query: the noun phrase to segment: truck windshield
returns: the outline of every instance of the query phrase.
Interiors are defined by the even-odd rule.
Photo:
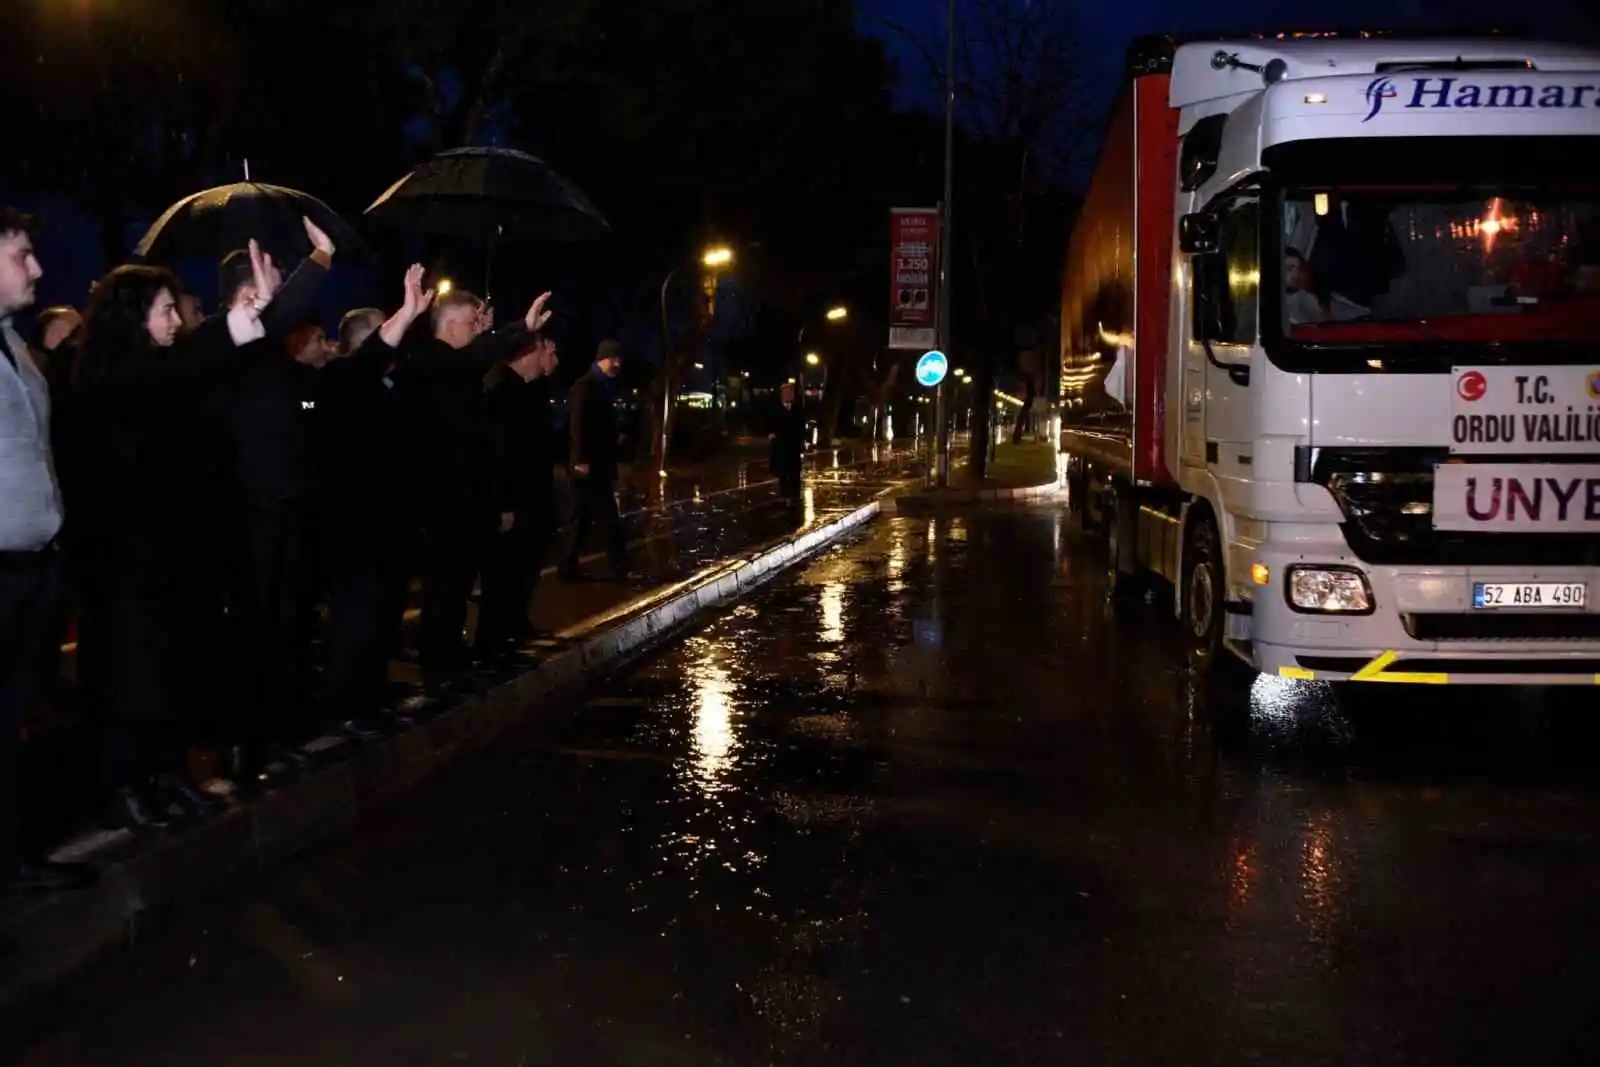
[[[1578,342],[1600,340],[1600,191],[1449,186],[1303,185],[1285,188],[1281,199],[1282,331],[1290,341],[1314,344]]]

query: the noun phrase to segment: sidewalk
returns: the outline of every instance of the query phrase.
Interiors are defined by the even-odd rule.
[[[557,706],[586,684],[588,678],[648,649],[702,613],[730,601],[786,567],[828,545],[877,513],[880,499],[903,483],[909,471],[909,455],[897,451],[834,473],[831,455],[823,482],[808,480],[799,517],[759,482],[708,506],[705,484],[678,517],[669,509],[645,513],[636,544],[652,581],[649,585],[541,582],[532,616],[558,636],[532,651],[519,668],[475,676],[452,701],[419,708],[419,724],[397,735],[366,745],[325,737],[305,746],[315,765],[301,778],[207,822],[181,830],[136,836],[125,831],[85,833],[57,850],[56,859],[94,861],[103,873],[97,886],[81,892],[6,899],[0,906],[0,937],[7,963],[0,999],[13,1002],[58,981],[97,956],[132,938],[144,924],[199,902],[224,886],[344,832],[395,796],[528,714]]]
[[[1019,444],[999,444],[985,477],[979,478],[966,461],[965,454],[954,459],[947,487],[922,486],[895,495],[892,506],[896,511],[913,511],[946,506],[960,506],[995,500],[1028,499],[1050,496],[1059,488],[1056,447],[1051,442],[1024,442]]]

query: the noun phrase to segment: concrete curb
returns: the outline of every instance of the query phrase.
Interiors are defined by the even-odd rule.
[[[886,514],[930,511],[946,508],[970,506],[986,502],[1042,499],[1056,495],[1063,487],[1059,479],[1031,486],[988,489],[924,490],[893,496],[885,509]]]
[[[13,943],[0,989],[0,1002],[15,1004],[51,987],[101,955],[136,938],[145,927],[193,907],[223,887],[350,830],[366,816],[542,707],[580,691],[597,671],[613,669],[695,620],[701,613],[735,599],[876,517],[883,506],[879,498],[853,511],[713,565],[682,582],[650,592],[625,605],[596,616],[560,634],[571,643],[531,669],[470,697],[399,735],[360,747],[350,759],[318,768],[297,781],[183,833],[143,839],[138,848],[105,864],[98,885],[85,891],[14,900],[4,913],[3,935]]]

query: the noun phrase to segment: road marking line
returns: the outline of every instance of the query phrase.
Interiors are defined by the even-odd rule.
[[[1400,658],[1400,654],[1394,650],[1387,650],[1376,657],[1351,676],[1351,681],[1366,681],[1423,684],[1447,684],[1450,676],[1444,673],[1410,672],[1402,671],[1390,672],[1386,669]]]

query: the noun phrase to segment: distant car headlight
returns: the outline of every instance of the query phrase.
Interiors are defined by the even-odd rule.
[[[1374,602],[1370,586],[1364,574],[1355,568],[1331,565],[1297,565],[1289,566],[1285,575],[1285,597],[1290,607],[1297,612],[1319,614],[1367,615],[1374,611]]]

